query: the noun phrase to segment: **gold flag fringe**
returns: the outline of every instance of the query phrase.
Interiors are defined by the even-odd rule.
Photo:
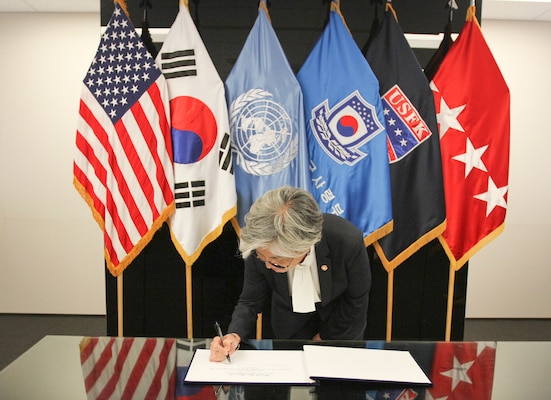
[[[105,227],[103,218],[101,216],[97,211],[94,206],[93,201],[91,197],[87,192],[83,185],[78,181],[75,176],[73,179],[73,184],[77,191],[88,205],[91,210],[94,219],[97,223],[102,231],[104,231]]]
[[[116,267],[110,259],[106,250],[105,254],[108,268],[113,276],[118,276],[129,266],[151,240],[156,232],[157,232],[164,222],[166,222],[175,211],[175,203],[174,201],[168,205],[157,219],[153,223],[151,227],[148,231],[138,242],[133,248],[120,262]]]
[[[442,236],[439,236],[438,238],[447,255],[450,260],[450,263],[453,269],[457,271],[476,253],[503,232],[505,225],[504,221],[502,224],[483,238],[474,246],[459,259],[457,260],[453,254],[448,244]]]
[[[380,244],[376,241],[374,244],[375,249],[383,265],[388,272],[396,268],[425,245],[437,238],[445,231],[447,223],[445,219],[442,223],[426,233],[414,242],[407,248],[399,254],[392,260],[388,260]]]
[[[121,274],[151,240],[156,232],[164,222],[166,222],[175,211],[175,202],[173,201],[165,208],[161,214],[153,223],[148,232],[144,235],[127,255],[122,259],[118,265],[114,265],[106,249],[104,247],[104,256],[110,273],[115,277]],[[103,219],[99,212],[95,209],[92,198],[86,191],[82,184],[74,176],[73,183],[76,189],[91,209],[94,218],[103,232],[105,229],[105,224]]]
[[[228,222],[236,215],[237,210],[237,206],[235,206],[230,209],[223,214],[220,224],[208,234],[205,237],[200,244],[197,250],[190,254],[185,251],[172,230],[170,230],[172,240],[177,250],[183,259],[186,264],[191,266],[198,258],[205,247],[221,235],[224,225]]]
[[[381,238],[388,234],[392,232],[394,227],[394,221],[392,220],[387,223],[368,235],[364,239],[364,243],[366,247],[372,244]]]

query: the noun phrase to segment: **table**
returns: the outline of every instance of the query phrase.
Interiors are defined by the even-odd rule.
[[[491,399],[498,400],[524,398],[548,398],[551,387],[551,342],[411,342],[400,342],[357,341],[335,343],[352,347],[408,349],[423,368],[427,368],[426,358],[429,351],[435,361],[439,350],[453,345],[468,349],[474,349],[473,344],[482,349],[495,347],[495,363]],[[86,394],[79,353],[80,336],[46,336],[20,357],[0,372],[0,398],[8,400],[23,399],[27,400],[38,399],[73,400],[86,399]],[[313,400],[355,398],[382,398],[384,390],[388,391],[395,399],[401,389],[403,398],[431,398],[423,395],[425,388],[413,388],[413,392],[405,393],[407,388],[375,385],[362,386],[341,383],[323,383],[317,387],[295,387],[266,385],[235,387],[231,388],[232,395],[240,399],[304,399]],[[177,339],[178,364],[180,372],[188,364],[194,349],[198,347],[208,348],[209,339],[191,340]],[[258,349],[300,349],[303,342],[262,340],[250,344]],[[457,374],[440,373],[442,378],[459,388],[463,380],[472,379],[472,372],[463,374],[469,366],[465,365],[461,370],[461,362],[457,360]],[[221,389],[217,399],[229,398],[229,392],[224,395]],[[176,384],[176,391],[181,390],[180,378]],[[432,367],[439,363],[434,361]]]
[[[79,357],[79,343],[83,337],[71,336],[46,336],[0,372],[0,399],[12,400],[21,399],[48,399],[71,400],[86,399],[86,395]]]

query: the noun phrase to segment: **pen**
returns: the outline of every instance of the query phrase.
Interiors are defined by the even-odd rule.
[[[218,322],[216,321],[215,320],[214,326],[218,336],[219,336],[222,343],[223,345],[223,334],[220,326]],[[229,353],[226,356],[226,358],[231,365],[231,359]]]

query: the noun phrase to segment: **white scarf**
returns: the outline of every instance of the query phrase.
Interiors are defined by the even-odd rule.
[[[309,255],[299,264],[292,269],[292,279],[291,290],[293,311],[299,313],[307,313],[315,311],[315,303],[320,301],[320,297],[315,286],[319,287],[319,281],[316,286],[312,274],[312,268],[317,268],[314,249],[312,248]],[[319,279],[317,275],[315,279]]]

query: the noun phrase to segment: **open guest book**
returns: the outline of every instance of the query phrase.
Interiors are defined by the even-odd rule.
[[[323,380],[342,380],[358,382],[371,382],[422,385],[432,385],[431,381],[408,351],[340,347],[320,345],[304,345],[302,350],[240,350],[231,355],[231,362],[209,362],[210,349],[196,349],[183,382],[197,384],[275,384],[298,385],[314,385]]]

